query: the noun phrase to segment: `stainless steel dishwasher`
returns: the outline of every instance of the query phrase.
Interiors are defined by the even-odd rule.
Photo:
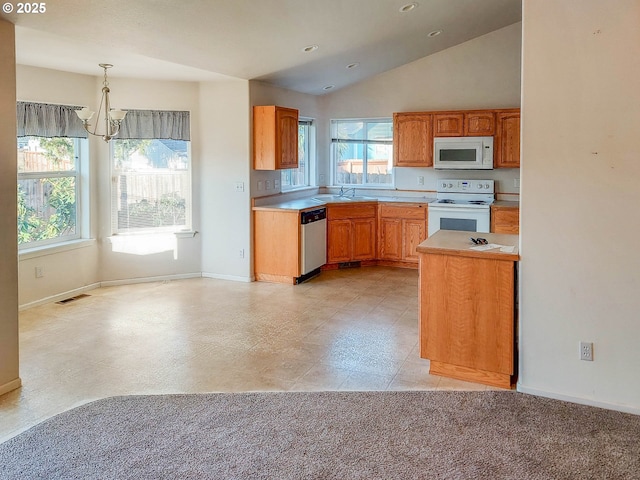
[[[301,212],[301,282],[320,272],[320,268],[326,263],[326,248],[327,244],[326,223],[326,207]]]

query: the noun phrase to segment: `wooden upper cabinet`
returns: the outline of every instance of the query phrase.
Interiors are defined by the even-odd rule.
[[[430,114],[418,113],[393,113],[393,146],[394,166],[403,167],[429,167],[433,165],[433,116]]]
[[[298,168],[298,110],[294,109],[276,106],[253,106],[253,162],[255,170],[270,170]]]
[[[476,112],[466,112],[464,116],[464,136],[493,136],[495,133],[495,115],[493,111],[480,111]]]
[[[434,130],[433,137],[447,137],[462,136],[464,132],[465,117],[463,113],[449,113],[445,114],[436,114],[433,116],[434,120]]]
[[[481,111],[465,111],[441,113],[433,113],[434,123],[434,137],[476,136],[493,136],[495,133],[495,118],[494,111],[490,110],[485,110]]]
[[[494,142],[494,168],[520,168],[520,109],[514,109],[512,110],[497,111],[496,116],[496,136]]]

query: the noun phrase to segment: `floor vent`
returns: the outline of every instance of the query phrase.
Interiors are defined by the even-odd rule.
[[[348,268],[356,268],[361,266],[361,262],[359,261],[353,261],[351,262],[344,262],[339,264],[339,269]]]
[[[75,296],[56,302],[57,304],[64,305],[81,299],[87,297],[91,296],[87,294],[80,294]]]

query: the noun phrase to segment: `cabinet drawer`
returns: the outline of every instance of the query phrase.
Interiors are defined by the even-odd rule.
[[[400,205],[380,205],[380,216],[386,218],[396,218],[416,220],[426,220],[426,205],[414,205],[410,206]]]
[[[376,217],[376,204],[372,203],[359,203],[357,204],[351,204],[329,205],[327,209],[327,216],[328,220],[349,219],[357,218]]]

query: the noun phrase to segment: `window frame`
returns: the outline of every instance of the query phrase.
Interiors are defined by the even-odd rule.
[[[295,171],[299,171],[300,166],[296,169],[285,169],[281,170],[280,178],[281,186],[281,192],[289,192],[306,188],[312,186],[311,174],[312,168],[312,164],[315,160],[314,150],[315,142],[315,124],[312,119],[300,118],[298,122],[298,127],[306,127],[306,133],[304,136],[304,148],[301,150],[305,158],[304,184],[298,185],[285,185],[285,176],[292,175]],[[298,148],[300,158],[300,149],[300,144]],[[300,139],[300,134],[298,134],[298,138]]]
[[[393,139],[387,140],[355,139],[339,139],[337,133],[337,125],[340,123],[347,123],[351,122],[355,123],[362,122],[364,131],[368,133],[368,124],[373,123],[388,123],[391,129],[391,137],[393,134],[393,121],[392,117],[374,117],[370,118],[352,118],[330,119],[330,150],[332,186],[341,186],[358,189],[395,189],[395,168],[393,165]],[[359,144],[363,144],[363,183],[345,183],[339,182],[337,177],[338,173],[336,149],[337,143],[344,143]],[[391,165],[389,171],[391,175],[391,183],[373,183],[367,182],[367,156],[368,146],[374,144],[390,145],[391,149],[390,158]]]
[[[31,137],[48,139],[61,138],[69,139],[73,141],[74,151],[74,170],[58,171],[20,172],[18,170],[16,188],[16,196],[18,193],[18,185],[21,180],[33,180],[59,178],[74,178],[75,202],[75,214],[74,233],[69,235],[63,235],[47,239],[25,242],[20,242],[18,237],[18,249],[20,253],[33,249],[55,246],[79,240],[85,237],[84,215],[83,204],[85,175],[83,166],[86,162],[87,148],[88,139],[84,138],[59,136],[46,137],[39,135],[27,135],[16,138],[31,138]],[[18,156],[18,142],[16,142],[16,153]]]

